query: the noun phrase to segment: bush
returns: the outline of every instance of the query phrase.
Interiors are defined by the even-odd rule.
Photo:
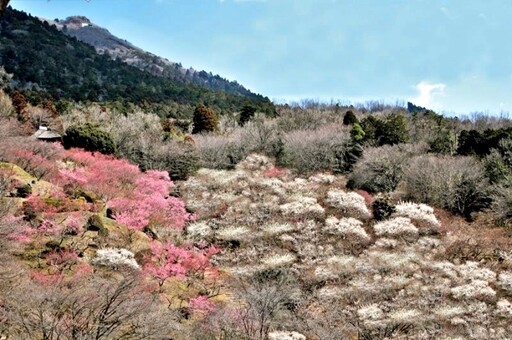
[[[362,158],[355,165],[347,183],[348,187],[352,189],[362,189],[371,193],[384,192],[390,192],[395,190],[403,177],[403,170],[406,160],[413,154],[422,150],[416,150],[414,146],[399,145],[395,146],[386,146],[375,148],[369,148],[365,150]]]
[[[250,105],[245,105],[242,109],[240,113],[239,122],[240,125],[243,126],[249,121],[253,118],[256,112],[256,108]]]
[[[343,124],[346,125],[352,125],[359,122],[357,118],[354,113],[350,110],[346,112],[343,119]]]
[[[423,155],[411,160],[404,171],[404,198],[414,201],[426,203],[441,207],[462,215],[470,219],[473,212],[480,211],[490,205],[489,185],[483,166],[479,161],[469,157],[454,157],[444,156],[440,157]]]
[[[195,134],[203,132],[214,132],[218,130],[219,126],[219,120],[216,114],[212,109],[208,107],[203,104],[198,104],[194,111],[193,118],[193,129],[192,133]]]
[[[112,135],[108,132],[102,130],[99,126],[88,123],[85,124],[73,125],[67,128],[64,136],[63,137],[63,144],[66,149],[73,147],[80,148],[93,152],[97,151],[104,154],[114,154],[116,151],[116,146]]]
[[[386,145],[392,145],[409,142],[409,135],[406,117],[400,113],[393,113],[383,120],[372,116],[370,116],[361,121],[361,126],[364,131],[364,141],[370,143],[368,144],[381,146]]]
[[[379,221],[387,218],[391,216],[396,210],[395,205],[390,202],[389,199],[384,198],[380,198],[373,201],[372,205],[373,215],[375,219]]]
[[[32,194],[32,188],[29,183],[16,188],[16,197],[25,198],[26,198]]]
[[[229,136],[200,135],[196,137],[196,143],[200,159],[200,163],[201,167],[216,169],[233,169],[237,163],[244,159],[250,153],[250,148],[246,141],[239,139],[237,133],[233,135]]]
[[[504,226],[512,226],[512,187],[498,186],[494,188],[492,195],[492,206],[491,204],[492,213],[494,216],[494,220],[497,225]]]
[[[488,129],[481,133],[476,130],[465,130],[460,133],[459,138],[459,145],[456,152],[460,155],[472,155],[483,156],[489,154],[492,149],[498,148],[501,140],[512,137],[512,128],[505,129]]]
[[[490,154],[486,157],[484,162],[487,174],[492,184],[493,183],[502,183],[506,184],[511,182],[512,178],[512,139],[508,138],[500,141],[497,148],[491,150]]]
[[[285,148],[289,165],[301,173],[309,173],[319,171],[331,170],[345,167],[343,160],[349,141],[349,134],[347,130],[331,125],[321,128],[313,130],[301,130],[291,132],[285,135]],[[341,160],[342,164],[339,164]]]

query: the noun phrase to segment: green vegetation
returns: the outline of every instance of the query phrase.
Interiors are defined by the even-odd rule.
[[[64,98],[76,101],[95,101],[144,104],[156,111],[162,110],[162,116],[169,112],[169,105],[174,103],[179,105],[181,114],[189,115],[193,112],[190,108],[202,101],[222,113],[239,111],[248,101],[261,111],[271,114],[276,110],[268,99],[256,94],[248,93],[244,95],[230,93],[223,91],[213,91],[196,85],[179,83],[162,77],[158,77],[125,64],[120,61],[111,60],[109,56],[97,54],[92,47],[66,35],[46,23],[41,22],[36,18],[16,10],[8,10],[0,23],[0,60],[7,72],[13,74],[17,85],[22,89],[33,104],[38,104],[50,96],[56,101]]]
[[[193,134],[205,132],[214,132],[218,130],[219,122],[218,118],[216,114],[213,109],[203,104],[198,104],[194,110],[193,121]]]
[[[88,123],[78,125],[73,125],[67,128],[64,136],[63,137],[63,144],[65,148],[69,148],[73,147],[78,148],[82,148],[88,151],[97,151],[106,154],[114,154],[116,151],[116,146],[111,134],[103,130],[99,126]]]

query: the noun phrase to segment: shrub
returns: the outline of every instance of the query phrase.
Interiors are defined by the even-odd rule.
[[[240,125],[243,126],[249,121],[253,118],[256,112],[256,108],[250,105],[245,105],[242,109],[240,113],[239,122]]]
[[[200,158],[200,166],[213,169],[234,169],[237,163],[244,159],[249,153],[251,148],[250,147],[245,140],[240,139],[237,134],[232,134],[234,135],[228,136],[200,135],[196,137],[196,142],[197,148]]]
[[[372,145],[392,145],[409,142],[409,137],[408,126],[406,117],[400,113],[393,113],[383,120],[372,116],[367,117],[361,121],[361,126],[365,133],[364,140]]]
[[[103,266],[109,267],[115,269],[126,267],[132,269],[138,269],[140,268],[135,259],[134,255],[131,251],[124,249],[105,248],[98,250],[95,258],[90,262],[94,265]]]
[[[12,102],[9,96],[7,95],[2,91],[0,91],[0,116],[7,117],[11,117],[13,112],[14,112],[14,108],[12,104]]]
[[[373,215],[375,219],[379,221],[385,219],[389,217],[396,211],[395,207],[388,199],[384,198],[380,198],[375,200],[372,204]]]
[[[85,124],[73,125],[67,128],[63,139],[63,146],[68,149],[72,147],[81,148],[92,152],[97,151],[106,154],[112,154],[116,152],[116,146],[112,135],[108,132],[102,130],[99,126],[88,123]]]
[[[352,125],[359,122],[357,118],[354,113],[350,110],[346,112],[343,118],[343,124],[346,125]]]
[[[512,181],[512,138],[501,139],[498,144],[497,148],[492,149],[489,155],[485,157],[484,161],[486,172],[492,184],[493,183],[501,183],[506,184]]]
[[[344,192],[340,190],[334,189],[328,192],[326,202],[331,206],[335,208],[340,209],[342,213],[347,215],[351,217],[360,218],[368,218],[370,214],[366,206],[364,197],[363,197],[355,192]]]
[[[349,134],[347,130],[333,125],[329,125],[318,129],[312,130],[304,130],[294,131],[286,134],[284,143],[289,166],[301,173],[309,173],[319,171],[332,170],[335,168],[344,168],[343,157],[346,151],[349,140]],[[341,160],[342,164],[338,164]]]
[[[489,185],[482,164],[478,161],[470,157],[428,156],[424,155],[413,158],[406,167],[404,178],[405,185],[404,190],[405,199],[436,205],[462,215],[470,219],[473,212],[480,211],[490,205],[490,196],[488,190]]]
[[[377,236],[399,237],[414,238],[418,237],[418,230],[411,222],[409,218],[402,217],[398,217],[393,219],[377,223],[374,227],[375,232]]]
[[[193,129],[192,133],[195,134],[203,132],[213,132],[218,130],[219,126],[219,120],[216,114],[212,109],[208,107],[203,104],[198,104],[195,109],[193,117]]]
[[[418,228],[435,233],[439,231],[440,223],[435,216],[433,208],[425,204],[420,204],[409,202],[401,203],[396,206],[396,211],[395,216],[400,216],[410,218],[415,224]]]
[[[403,177],[403,170],[406,161],[411,155],[421,151],[421,147],[401,145],[395,146],[386,146],[375,148],[369,148],[365,150],[362,158],[355,165],[349,178],[348,187],[352,189],[362,189],[371,193],[384,192],[390,192],[395,190]]]
[[[32,194],[32,186],[31,188],[30,184],[25,184],[16,188],[16,197],[26,198]]]
[[[493,189],[492,198],[492,203],[491,208],[494,219],[497,224],[503,226],[512,226],[512,188],[505,186],[497,186]]]

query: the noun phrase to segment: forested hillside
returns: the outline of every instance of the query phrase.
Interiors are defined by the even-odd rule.
[[[35,103],[39,98],[50,96],[55,99],[65,98],[77,101],[113,101],[139,103],[174,104],[182,105],[185,113],[191,113],[190,107],[202,102],[214,107],[220,112],[231,112],[239,110],[243,105],[249,103],[269,114],[273,113],[273,105],[268,99],[258,95],[250,94],[245,96],[238,94],[232,94],[222,91],[214,91],[191,84],[178,83],[168,79],[156,76],[112,59],[107,56],[97,54],[92,47],[65,35],[55,28],[25,13],[14,10],[8,10],[1,20],[0,49],[0,62],[8,72],[14,75],[12,84],[14,88],[25,90]]]
[[[178,83],[192,84],[218,91],[219,90],[240,95],[257,98],[256,95],[235,81],[229,81],[218,75],[214,75],[210,72],[202,71],[198,71],[192,68],[184,68],[181,63],[170,61],[168,59],[152,54],[134,46],[127,41],[113,35],[106,29],[91,22],[88,18],[80,16],[74,16],[61,20],[40,19],[54,25],[60,30],[66,34],[73,37],[94,47],[99,54],[106,54],[113,59],[118,59],[128,64],[155,75],[164,77]]]

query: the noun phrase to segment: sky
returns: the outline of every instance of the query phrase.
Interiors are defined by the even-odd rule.
[[[239,83],[278,102],[289,102],[307,99],[353,103],[375,100],[388,102],[407,101],[445,113],[466,114],[477,111],[498,114],[512,113],[512,38],[512,1],[508,0],[11,0],[11,7],[39,16],[51,19],[84,14],[93,22],[139,47],[188,67],[211,72]]]

